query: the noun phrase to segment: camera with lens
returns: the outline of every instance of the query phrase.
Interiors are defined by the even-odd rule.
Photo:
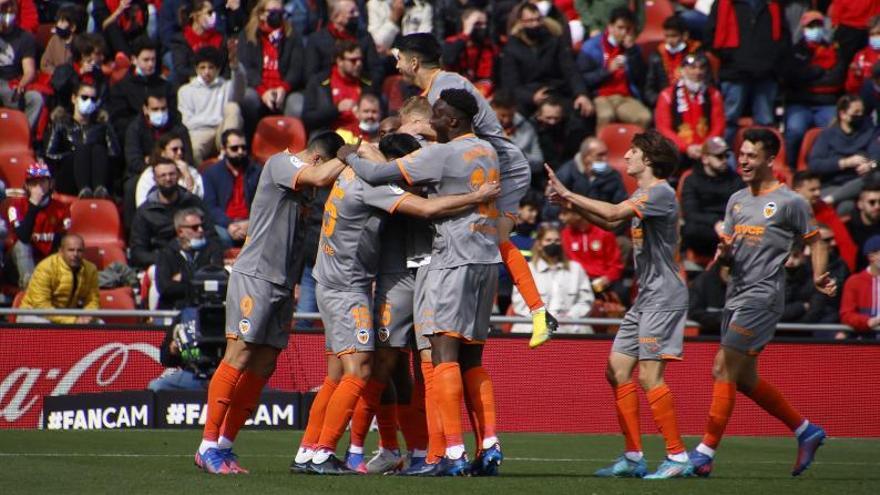
[[[224,355],[226,343],[225,332],[225,302],[228,279],[228,273],[224,268],[209,266],[194,272],[191,280],[186,304],[175,323],[174,338],[178,345],[184,366],[190,369],[203,378],[210,377],[216,369]]]

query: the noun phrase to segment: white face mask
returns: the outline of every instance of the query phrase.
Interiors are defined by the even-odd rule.
[[[811,28],[804,28],[804,37],[806,41],[815,43],[824,40],[824,29],[820,27],[815,27]]]
[[[380,123],[377,121],[360,121],[359,125],[359,129],[363,132],[367,134],[374,134],[379,131]]]
[[[213,12],[203,20],[202,25],[203,29],[208,30],[212,30],[216,25],[217,16],[216,18],[216,12]]]
[[[680,42],[676,45],[671,45],[667,44],[665,45],[668,52],[672,54],[676,54],[679,53],[684,50],[687,46],[687,44],[683,41],[681,42]]]
[[[547,0],[542,0],[537,3],[536,6],[540,12],[542,16],[547,16],[552,6],[552,2],[551,2]]]
[[[156,111],[149,113],[149,119],[152,126],[159,128],[163,127],[167,123],[168,119],[168,111]]]
[[[84,116],[89,116],[94,113],[97,108],[97,102],[90,99],[84,100],[78,97],[77,102],[77,111]]]
[[[605,172],[608,168],[608,163],[604,161],[593,161],[592,164],[592,170],[597,173],[601,173]]]
[[[689,79],[685,77],[682,77],[683,84],[688,91],[692,93],[697,93],[703,89],[703,83],[698,81],[694,81]]]

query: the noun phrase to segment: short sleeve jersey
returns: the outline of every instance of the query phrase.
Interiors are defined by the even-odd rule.
[[[647,189],[638,188],[632,195],[628,201],[636,213],[631,222],[631,232],[636,273],[638,274],[639,293],[633,306],[637,311],[659,311],[683,309],[688,307],[688,292],[686,284],[682,278],[678,262],[679,236],[679,210],[674,191],[666,181],[661,181]]]
[[[375,278],[379,265],[381,245],[380,236],[387,213],[393,213],[408,193],[398,186],[391,184],[372,186],[356,176],[353,170],[346,168],[338,177],[325,205],[324,218],[314,273],[315,280],[323,285],[342,291],[361,291],[369,288]]]
[[[57,200],[50,199],[47,205],[36,214],[31,238],[22,240],[31,244],[34,250],[39,253],[42,258],[52,254],[55,241],[67,231],[71,224],[69,206]],[[9,235],[15,238],[15,231],[25,219],[29,209],[33,207],[26,197],[11,198],[5,214],[9,227]]]
[[[298,175],[307,165],[297,157],[287,152],[281,152],[269,158],[263,168],[251,206],[248,231],[244,245],[231,270],[292,289],[296,283],[295,277],[296,257],[302,252],[302,237],[305,230],[301,228],[300,205],[307,199],[296,183]]]
[[[733,263],[730,283],[728,284],[726,306],[729,310],[746,306],[767,308],[779,313],[784,309],[785,280],[784,263],[789,254],[793,242],[798,235],[805,239],[818,234],[818,228],[807,201],[783,184],[755,196],[748,187],[734,193],[728,201],[724,223],[724,234],[733,238]]]

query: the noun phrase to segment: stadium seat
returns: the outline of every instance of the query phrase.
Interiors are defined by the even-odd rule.
[[[626,165],[624,160],[624,156],[631,146],[631,142],[634,135],[644,131],[642,127],[632,124],[613,123],[607,125],[600,130],[597,137],[604,142],[608,148],[608,161],[610,165],[622,175],[623,181],[628,194],[630,194],[636,190],[637,186],[636,180],[630,176],[626,174]]]
[[[38,26],[35,38],[41,50],[45,50],[47,46],[48,42],[53,34],[53,30],[55,26],[55,22],[51,23],[42,23]]]
[[[645,0],[645,24],[644,28],[635,41],[640,47],[645,58],[656,49],[657,45],[664,40],[662,25],[664,21],[675,13],[672,3],[668,0]]]
[[[100,309],[117,310],[134,310],[136,307],[133,292],[130,287],[122,287],[113,289],[100,290]],[[140,323],[140,318],[132,316],[124,317],[106,317],[102,318],[107,324],[136,324]]]
[[[824,128],[810,128],[805,134],[799,151],[796,169],[798,171],[807,170],[808,166],[807,159],[818,136]]]
[[[107,244],[109,245],[87,245],[84,254],[84,258],[90,261],[96,265],[99,271],[104,269],[112,263],[118,262],[128,266],[128,261],[125,252],[122,248]]]
[[[762,126],[756,126],[771,130],[776,134],[780,141],[780,150],[773,163],[773,167],[774,173],[779,180],[791,186],[792,174],[787,162],[785,148],[785,141],[781,132],[777,128]],[[744,132],[749,127],[740,127],[735,135],[733,151],[738,152],[742,144]]]
[[[202,161],[197,168],[199,173],[203,174],[205,170],[217,163],[220,160],[216,157],[213,158],[210,158]]]
[[[125,242],[122,236],[121,223],[118,209],[112,201],[103,199],[78,199],[71,204],[70,211],[71,226],[69,232],[81,235],[84,239],[87,246],[113,246],[121,249],[125,249]]]
[[[382,86],[382,94],[387,98],[388,111],[391,113],[397,113],[402,106],[405,100],[404,92],[401,85],[402,75],[396,74],[386,78]]]
[[[8,194],[12,196],[23,196],[27,168],[35,159],[31,150],[24,149],[18,150],[0,150],[0,178],[6,186]],[[4,142],[1,138],[0,142]]]
[[[20,111],[8,108],[2,108],[0,111],[0,137],[0,151],[5,152],[14,151],[21,152],[32,150],[32,146],[29,125],[26,117],[24,113]]]
[[[131,63],[130,59],[125,55],[120,53],[115,57],[110,76],[110,86],[114,85],[122,80],[128,74]]]
[[[253,138],[252,149],[252,155],[259,161],[263,163],[274,154],[287,149],[294,153],[301,151],[307,146],[307,134],[301,121],[293,117],[277,116],[267,116],[260,120]]]

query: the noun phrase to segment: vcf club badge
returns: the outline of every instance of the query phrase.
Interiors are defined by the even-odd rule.
[[[368,329],[362,328],[357,330],[356,335],[357,341],[363,345],[368,344],[370,338],[370,334]]]
[[[768,202],[763,209],[763,216],[767,219],[771,218],[775,214],[777,210],[777,206],[775,202]]]
[[[378,339],[383,343],[387,342],[390,336],[390,332],[388,328],[386,327],[381,327],[378,331]]]

